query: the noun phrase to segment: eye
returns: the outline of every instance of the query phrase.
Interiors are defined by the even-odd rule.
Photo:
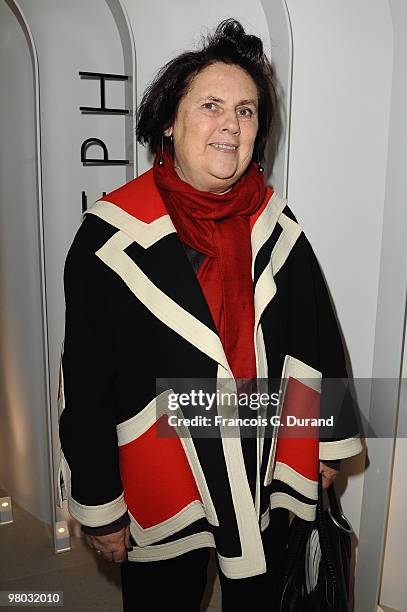
[[[252,117],[253,115],[254,114],[252,109],[248,107],[245,107],[238,110],[238,115],[245,118],[247,117],[248,118]]]
[[[202,107],[209,110],[215,110],[219,107],[218,106],[216,103],[212,102],[204,102],[206,103],[202,104]]]

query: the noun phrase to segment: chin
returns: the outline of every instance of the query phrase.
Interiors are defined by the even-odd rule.
[[[239,168],[235,165],[231,166],[222,165],[221,167],[218,166],[214,168],[211,168],[210,172],[214,178],[221,180],[231,180],[235,179],[236,181],[239,176]]]

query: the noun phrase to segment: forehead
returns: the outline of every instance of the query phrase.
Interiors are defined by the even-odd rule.
[[[240,99],[257,99],[257,88],[255,82],[248,73],[239,66],[217,62],[208,66],[195,76],[185,97],[200,97],[213,96],[225,99],[237,98]]]

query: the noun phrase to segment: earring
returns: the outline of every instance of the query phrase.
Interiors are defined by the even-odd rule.
[[[261,164],[259,160],[259,156],[256,152],[256,162],[258,165],[258,169],[259,173],[264,173],[264,168]]]
[[[164,163],[163,152],[163,139],[164,135],[162,135],[161,152],[161,154],[158,160],[158,164],[159,166],[163,166],[165,162]]]

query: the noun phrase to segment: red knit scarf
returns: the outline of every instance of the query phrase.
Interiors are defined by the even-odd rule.
[[[173,166],[173,161],[169,154],[164,152],[164,165],[159,165],[156,157],[153,170],[155,181],[181,241],[194,249],[207,256],[198,270],[197,277],[208,304],[232,372],[235,378],[256,378],[256,367],[254,345],[254,310],[253,287],[251,271],[251,250],[249,216],[255,213],[261,206],[266,195],[266,189],[263,176],[258,170],[257,165],[253,163],[246,172],[232,187],[227,193],[221,195],[198,190],[179,178]]]

